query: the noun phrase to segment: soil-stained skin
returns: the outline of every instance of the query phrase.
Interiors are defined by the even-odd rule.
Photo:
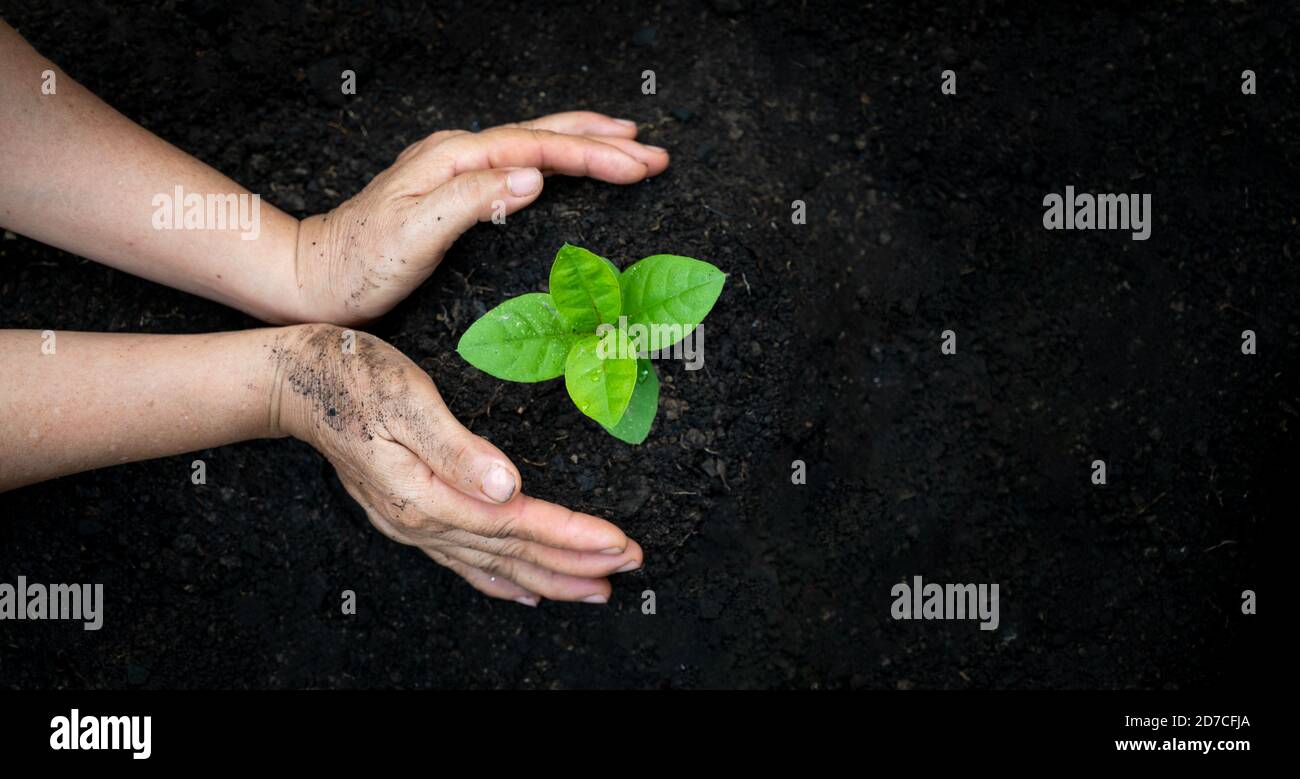
[[[329,289],[337,291],[346,299],[349,309],[359,312],[365,297],[381,287],[382,275],[371,268],[364,253],[370,249],[359,245],[358,234],[366,226],[366,219],[352,215],[361,210],[360,204],[354,206],[351,201],[321,218],[327,245],[320,253],[330,276]],[[364,201],[369,193],[361,193],[356,200]]]
[[[307,431],[318,426],[324,426],[347,439],[359,442],[373,440],[377,435],[389,437],[385,420],[390,419],[401,390],[406,384],[410,362],[396,350],[370,334],[328,325],[312,325],[290,329],[276,336],[270,350],[280,391],[280,417],[284,429],[291,432],[298,426]],[[293,414],[295,418],[285,419],[284,414]]]
[[[336,466],[343,467],[342,457],[371,454],[374,440],[397,441],[411,450],[456,462],[455,443],[441,439],[432,411],[442,403],[435,387],[424,372],[399,350],[370,334],[329,325],[313,325],[291,328],[275,336],[269,350],[279,389],[273,416],[278,419],[278,430],[300,436],[321,450]],[[472,474],[462,474],[466,486],[473,487]],[[322,428],[334,433],[324,436]]]
[[[303,221],[303,238],[299,248],[298,273],[313,275],[312,288],[332,301],[342,302],[346,315],[367,318],[378,313],[394,301],[395,290],[405,289],[413,279],[417,282],[428,276],[433,266],[425,266],[420,271],[409,265],[407,259],[392,252],[393,247],[409,246],[415,234],[428,228],[418,220],[420,199],[394,197],[384,184],[393,179],[386,170],[373,180],[357,195],[323,215],[310,217]],[[447,246],[441,243],[434,248],[439,258]]]

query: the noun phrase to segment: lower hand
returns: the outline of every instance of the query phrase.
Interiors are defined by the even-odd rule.
[[[272,353],[276,375],[271,414],[273,434],[290,434],[313,445],[333,464],[344,487],[359,502],[376,528],[397,542],[415,546],[489,596],[536,605],[539,598],[604,604],[610,595],[609,574],[637,569],[642,563],[642,549],[610,522],[521,494],[519,472],[501,451],[460,424],[451,414],[429,377],[395,348],[372,336],[323,325],[307,325],[287,329]]]

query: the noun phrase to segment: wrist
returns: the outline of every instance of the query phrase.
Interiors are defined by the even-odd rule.
[[[322,215],[314,215],[299,220],[293,263],[291,298],[294,302],[295,312],[294,322],[309,323],[328,320],[320,318],[316,290],[317,271],[326,258],[327,246]]]
[[[266,365],[268,407],[266,436],[271,437],[292,437],[315,446],[316,421],[312,409],[328,402],[339,379],[331,366],[336,364],[335,355],[343,352],[356,337],[354,332],[333,325],[313,323],[278,328],[269,343]]]
[[[264,321],[279,325],[290,325],[311,321],[307,310],[303,304],[301,287],[299,281],[299,262],[300,248],[303,238],[303,224],[304,220],[293,218],[292,228],[287,240],[276,248],[275,268],[280,281],[275,286],[275,293],[263,302],[263,312],[259,315]]]
[[[296,254],[300,233],[300,220],[267,205],[262,207],[263,217],[259,235],[252,241],[234,239],[215,247],[199,247],[199,253],[215,252],[222,257],[224,266],[210,273],[198,275],[197,288],[183,284],[173,284],[234,307],[272,325],[280,325],[306,321],[296,282]]]
[[[344,217],[339,208],[328,213],[311,216],[301,220],[296,245],[294,268],[295,302],[297,317],[294,321],[306,323],[321,322],[346,326],[360,324],[361,319],[348,309],[345,291],[340,286],[335,259],[337,240],[333,237]]]
[[[294,281],[295,275],[294,262],[301,221],[267,203],[255,207],[253,222],[257,227],[255,236],[249,239],[217,231],[209,231],[188,236],[189,245],[175,249],[214,259],[215,264],[211,268],[190,267],[186,279],[164,282],[232,306],[270,324],[284,324],[302,321],[302,311]]]

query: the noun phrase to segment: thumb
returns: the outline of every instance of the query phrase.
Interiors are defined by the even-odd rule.
[[[521,478],[517,469],[506,455],[485,439],[473,433],[454,417],[430,381],[428,385],[429,396],[412,402],[417,409],[403,415],[391,431],[400,443],[412,451],[442,481],[473,497],[495,503],[508,503],[520,490]]]
[[[445,252],[460,235],[479,222],[501,219],[531,204],[541,193],[543,186],[543,176],[536,167],[479,169],[460,174],[434,189],[421,205],[421,210],[428,216],[421,222],[432,230],[436,252]]]

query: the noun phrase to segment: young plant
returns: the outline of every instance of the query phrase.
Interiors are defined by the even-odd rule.
[[[713,265],[693,258],[661,254],[644,258],[620,272],[612,262],[585,249],[565,243],[558,252],[550,272],[550,293],[528,293],[505,301],[473,323],[460,339],[457,351],[468,363],[493,376],[508,381],[537,382],[565,376],[566,389],[580,412],[601,424],[608,432],[627,443],[640,444],[647,437],[658,409],[659,381],[649,354],[671,347],[691,333],[707,315],[719,296],[727,276]]]

